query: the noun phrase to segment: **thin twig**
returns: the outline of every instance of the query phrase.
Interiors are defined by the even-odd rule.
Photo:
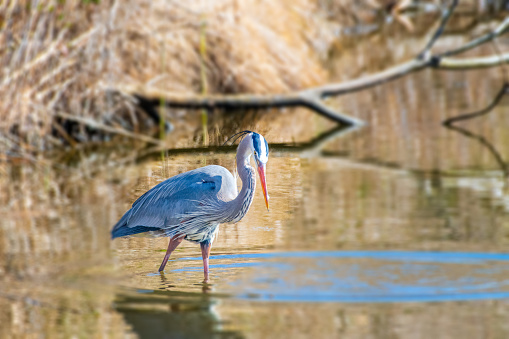
[[[52,123],[52,126],[73,148],[76,146],[76,142],[55,119]]]
[[[124,129],[112,127],[112,126],[105,125],[92,119],[88,118],[81,117],[58,111],[54,114],[58,117],[68,120],[77,122],[86,126],[93,129],[101,130],[108,133],[116,134],[143,141],[148,143],[155,144],[160,144],[161,142],[160,140],[144,135],[131,132]]]
[[[439,54],[439,56],[443,57],[450,56],[462,53],[472,49],[480,45],[493,40],[497,37],[507,32],[509,28],[509,17],[507,17],[496,29],[463,45],[461,47]]]
[[[421,53],[418,54],[417,58],[420,59],[427,59],[426,57],[427,55],[430,51],[434,44],[442,34],[449,19],[458,3],[458,0],[453,0],[450,6],[447,10],[443,12],[442,17],[442,19],[438,28],[433,35]]]

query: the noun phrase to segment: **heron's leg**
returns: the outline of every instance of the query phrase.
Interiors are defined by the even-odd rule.
[[[168,260],[171,254],[184,239],[184,237],[179,235],[176,235],[170,239],[167,251],[166,252],[165,256],[159,269],[159,272],[163,271]]]
[[[209,271],[209,259],[211,248],[211,243],[207,242],[202,242],[204,243],[200,243],[202,255],[204,269],[204,273],[205,281],[209,280],[208,279]]]

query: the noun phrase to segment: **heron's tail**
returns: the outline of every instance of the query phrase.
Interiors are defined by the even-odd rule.
[[[139,225],[135,226],[130,226],[128,223],[131,211],[130,209],[129,211],[125,213],[123,217],[118,221],[111,231],[111,239],[114,239],[120,237],[151,231],[160,231],[160,228],[155,227],[151,227]]]
[[[112,230],[111,235],[113,240],[114,239],[120,237],[142,233],[152,231],[158,231],[162,230],[160,228],[143,226],[139,226],[131,227],[126,226],[116,229]]]

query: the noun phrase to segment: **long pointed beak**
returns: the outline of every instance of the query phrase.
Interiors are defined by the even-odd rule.
[[[266,167],[265,164],[259,163],[258,164],[258,171],[264,196],[265,201],[267,209],[268,211],[269,209],[269,197],[267,191],[266,181],[265,174]]]

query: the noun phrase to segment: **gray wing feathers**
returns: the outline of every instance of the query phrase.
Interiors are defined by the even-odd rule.
[[[182,232],[186,229],[186,225],[190,226],[192,220],[203,223],[205,214],[217,213],[216,209],[225,202],[234,199],[237,194],[237,190],[233,177],[230,172],[221,166],[211,165],[177,175],[162,182],[154,187],[137,199],[112,230],[113,234],[119,227],[145,227],[165,229],[173,234],[176,227],[180,227]]]

